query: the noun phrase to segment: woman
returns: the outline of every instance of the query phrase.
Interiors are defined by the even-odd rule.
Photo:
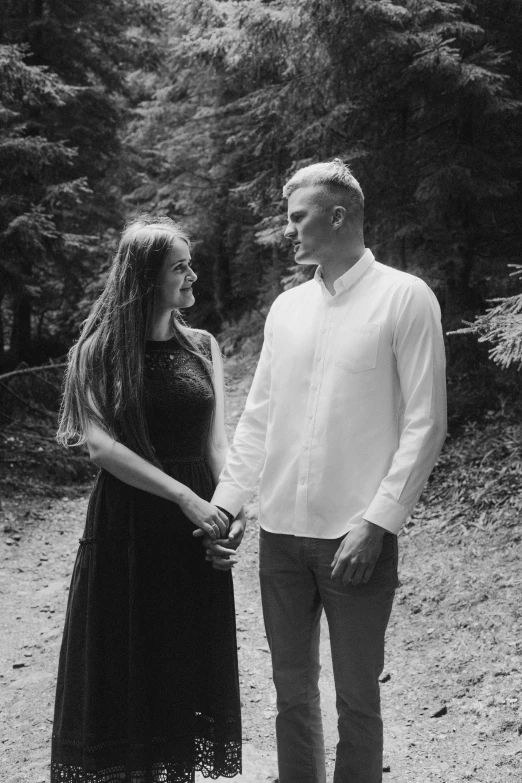
[[[200,537],[225,539],[228,523],[227,515],[209,503],[228,448],[224,426],[224,398],[222,366],[217,342],[207,333],[185,327],[177,310],[194,305],[192,286],[195,281],[187,235],[168,218],[135,220],[124,232],[104,291],[94,306],[71,353],[65,385],[58,439],[65,444],[86,442],[91,458],[100,469],[89,503],[86,523],[72,578],[59,665],[53,737],[51,783],[168,783],[194,781],[196,769],[213,778],[238,774],[241,768],[241,735],[233,590],[230,570],[220,557],[212,569]],[[244,529],[244,518],[234,521],[222,553],[231,566]]]

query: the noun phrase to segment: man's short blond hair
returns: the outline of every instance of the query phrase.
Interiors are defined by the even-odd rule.
[[[327,193],[329,193],[339,201],[340,205],[345,207],[350,217],[358,218],[362,221],[364,214],[364,196],[360,185],[346,164],[345,165],[341,159],[337,158],[332,161],[313,164],[300,169],[288,180],[283,189],[283,195],[286,199],[299,188],[315,186],[320,187]]]

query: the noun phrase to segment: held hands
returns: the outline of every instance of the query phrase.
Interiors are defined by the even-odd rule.
[[[179,504],[183,512],[198,529],[192,535],[207,535],[210,540],[221,539],[227,532],[229,523],[226,514],[215,506],[200,497],[190,490],[180,499]]]
[[[371,576],[376,562],[382,549],[382,543],[385,529],[363,519],[361,523],[348,532],[335,554],[332,564],[332,578],[342,581],[344,585],[351,584],[355,586],[361,583],[367,583]]]
[[[205,537],[203,543],[206,549],[206,560],[212,562],[212,567],[217,570],[227,571],[234,567],[237,561],[236,551],[242,540],[246,524],[246,519],[242,509],[238,516],[232,523],[227,537],[215,540]]]

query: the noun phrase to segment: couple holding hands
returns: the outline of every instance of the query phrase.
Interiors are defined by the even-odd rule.
[[[445,438],[444,346],[437,299],[422,280],[377,262],[363,238],[364,197],[358,182],[339,159],[299,169],[283,188],[288,202],[287,238],[293,243],[296,263],[317,265],[315,278],[278,296],[267,317],[263,348],[247,402],[230,450],[225,433],[223,372],[219,347],[211,334],[185,326],[178,312],[194,304],[190,243],[185,233],[168,218],[136,219],[125,229],[106,284],[70,354],[58,436],[61,443],[85,443],[99,468],[72,577],[58,671],[51,765],[51,783],[182,783],[193,781],[198,770],[206,777],[233,777],[241,772],[241,724],[232,571],[246,523],[242,508],[260,476],[260,574],[263,611],[277,694],[276,734],[280,783],[326,783],[319,687],[319,627],[323,608],[329,623],[339,728],[334,783],[379,783],[382,778],[382,724],[378,684],[384,661],[384,637],[397,585],[397,534],[421,493]]]

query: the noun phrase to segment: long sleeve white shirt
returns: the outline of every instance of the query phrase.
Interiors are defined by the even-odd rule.
[[[250,495],[262,470],[259,498],[261,527],[270,532],[329,539],[343,536],[364,518],[397,534],[418,499],[443,444],[446,430],[445,358],[439,306],[434,294],[422,280],[377,262],[368,249],[358,262],[334,283],[334,296],[326,290],[319,267],[314,279],[277,297],[266,320],[264,345],[243,414],[212,501],[235,515]]]

